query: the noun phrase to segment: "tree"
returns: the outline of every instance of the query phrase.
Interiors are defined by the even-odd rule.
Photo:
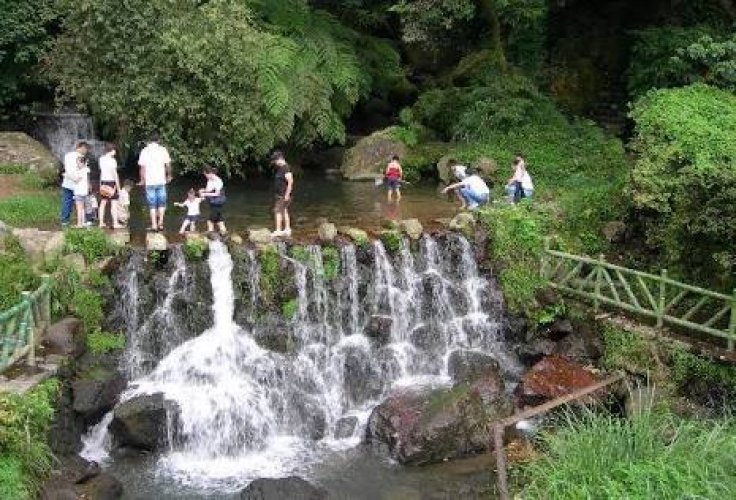
[[[113,3],[102,0],[66,0],[68,15],[50,58],[50,72],[58,81],[61,96],[84,106],[117,137],[135,140],[158,128],[173,151],[177,166],[190,171],[209,164],[240,174],[244,159],[261,156],[279,143],[302,145],[318,140],[328,143],[344,141],[345,132],[343,120],[361,97],[367,94],[377,74],[398,73],[398,57],[385,57],[392,49],[372,38],[369,43],[383,47],[384,60],[361,61],[362,47],[369,45],[366,38],[340,25],[327,12],[314,10],[301,0],[236,1],[216,0],[196,3],[186,0],[131,0]]]

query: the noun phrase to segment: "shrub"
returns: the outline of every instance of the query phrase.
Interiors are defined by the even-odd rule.
[[[258,260],[260,267],[260,280],[261,290],[265,297],[272,300],[278,290],[280,281],[280,256],[275,247],[269,246],[260,251],[258,255]]]
[[[379,236],[386,250],[390,253],[395,253],[399,250],[401,245],[402,237],[401,233],[395,230],[387,230],[381,232]]]
[[[41,283],[40,278],[33,269],[18,241],[15,237],[8,235],[0,238],[0,311],[6,310],[21,301],[21,292],[35,290]]]
[[[732,273],[736,266],[736,211],[732,210],[736,202],[736,95],[701,84],[687,87],[654,91],[637,101],[630,115],[636,122],[636,136],[632,146],[638,157],[633,173],[631,186],[637,217],[643,222],[649,244],[661,252],[669,268],[685,278],[730,289],[734,281]]]
[[[333,280],[339,276],[341,265],[340,255],[337,249],[333,247],[324,247],[322,250],[324,278],[329,281]]]
[[[14,226],[37,226],[40,224],[48,224],[57,221],[59,216],[59,203],[58,196],[54,193],[45,193],[40,193],[16,195],[0,200],[0,213],[4,222]]]
[[[298,301],[295,299],[290,299],[282,304],[282,314],[284,318],[288,321],[292,321],[295,317],[298,311]]]
[[[207,240],[203,238],[187,238],[182,247],[183,252],[186,258],[190,260],[201,260],[207,252],[209,248],[209,244]]]
[[[38,489],[43,478],[51,469],[51,453],[46,443],[47,435],[54,412],[53,406],[59,387],[58,381],[51,379],[40,384],[26,394],[0,393],[0,493],[3,498],[31,498]]]
[[[114,254],[116,249],[109,241],[103,230],[95,228],[93,229],[70,229],[66,231],[65,236],[64,253],[78,253],[83,255],[87,263],[91,263],[103,258]]]
[[[529,481],[520,494],[525,498],[729,498],[736,496],[736,477],[733,473],[733,457],[736,452],[736,425],[732,419],[713,421],[687,421],[659,415],[646,409],[630,421],[607,414],[586,412],[581,416],[568,415],[561,428],[545,432],[540,439],[544,452],[542,457],[522,468],[523,473]]]
[[[118,334],[101,331],[94,331],[87,334],[87,347],[93,354],[98,355],[106,354],[112,351],[124,349],[126,344],[126,338],[124,334]]]
[[[646,374],[655,369],[655,361],[652,352],[653,346],[641,334],[616,327],[606,322],[602,328],[602,335],[604,351],[601,363],[604,368],[611,371],[618,370],[624,370],[640,374]]]

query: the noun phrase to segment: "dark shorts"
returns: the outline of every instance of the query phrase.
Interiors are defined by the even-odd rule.
[[[188,222],[193,222],[195,223],[199,221],[200,216],[198,215],[188,215],[185,217],[185,221]]]
[[[388,190],[396,190],[400,188],[401,184],[399,179],[387,178],[385,180],[385,184]]]
[[[209,216],[208,220],[213,223],[218,223],[223,222],[223,217],[222,212],[224,205],[218,204],[216,205],[210,204]]]
[[[279,196],[277,195],[275,199],[274,208],[274,213],[282,213],[286,211],[289,207],[291,203],[291,199],[287,201],[283,196]]]
[[[103,195],[102,199],[117,200],[119,199],[119,193],[116,187],[116,183],[113,181],[101,181],[100,184],[102,185],[111,187],[115,189],[114,194],[110,197],[104,197]]]

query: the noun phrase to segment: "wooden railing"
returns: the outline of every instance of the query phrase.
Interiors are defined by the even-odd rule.
[[[655,319],[658,329],[666,324],[716,337],[725,341],[729,350],[733,352],[736,341],[736,289],[731,296],[669,279],[665,268],[658,275],[626,268],[606,262],[603,256],[596,259],[552,250],[548,242],[542,260],[541,273],[551,286],[561,291],[592,302],[596,311],[604,305]]]
[[[27,363],[31,366],[35,365],[35,351],[37,340],[41,332],[49,325],[51,312],[50,298],[51,294],[51,284],[49,276],[43,276],[41,285],[35,292],[23,292],[21,302],[0,314],[0,373],[24,356],[27,356]]]

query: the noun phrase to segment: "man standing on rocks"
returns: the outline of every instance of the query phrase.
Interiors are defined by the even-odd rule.
[[[275,225],[275,230],[271,235],[275,237],[291,237],[290,217],[288,209],[290,205],[293,188],[293,174],[282,152],[277,151],[272,154],[271,159],[273,165],[275,169],[274,183],[275,205],[274,203]]]
[[[166,209],[167,198],[166,185],[172,180],[171,159],[167,149],[159,144],[159,134],[153,134],[149,143],[141,152],[139,157],[140,177],[139,185],[145,186],[146,199],[149,206],[151,225],[147,230],[151,231],[162,231],[164,227],[164,217]]]
[[[60,221],[63,228],[69,225],[72,211],[74,204],[74,193],[77,183],[80,179],[82,170],[86,165],[86,159],[89,149],[87,142],[81,141],[76,144],[75,150],[67,153],[64,158],[61,191],[61,200]]]

